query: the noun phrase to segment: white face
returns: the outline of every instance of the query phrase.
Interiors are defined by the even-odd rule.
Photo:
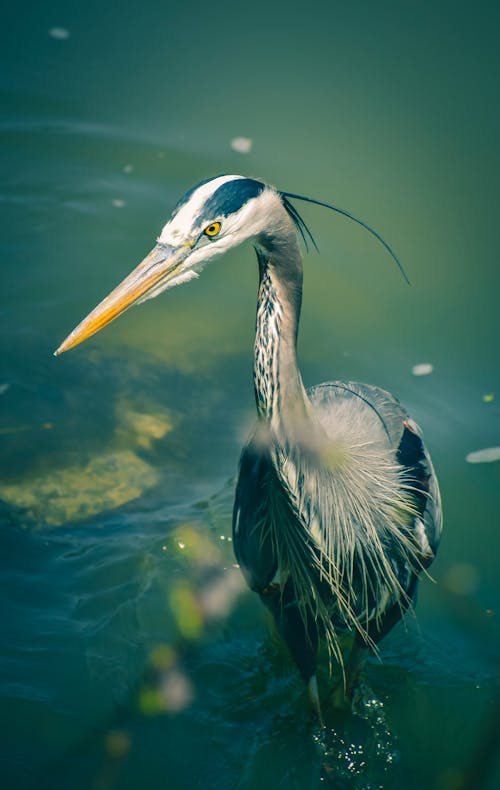
[[[55,353],[60,353],[73,347],[104,327],[131,306],[156,296],[167,289],[196,277],[207,262],[249,239],[257,240],[265,233],[277,237],[290,228],[290,221],[278,192],[260,182],[240,176],[222,176],[198,185],[182,199],[162,231],[155,248],[68,336]]]
[[[184,198],[180,201],[179,207],[175,210],[172,217],[165,225],[157,242],[177,246],[188,240],[194,229],[195,220],[207,202],[221,186],[232,182],[244,180],[244,176],[230,175],[212,179],[196,187],[188,199]],[[219,218],[215,216],[208,220],[216,220]]]
[[[207,262],[247,240],[256,238],[264,231],[272,233],[276,225],[286,217],[280,198],[274,190],[257,182],[251,182],[249,191],[250,195],[236,211],[229,210],[224,200],[217,200],[218,190],[225,185],[227,191],[241,192],[244,197],[249,179],[235,175],[219,177],[199,186],[178,209],[164,227],[157,241],[161,245],[177,248],[187,244],[191,250],[185,259],[181,274],[185,276],[190,271],[190,277],[196,276]],[[239,204],[237,195],[230,208]],[[254,190],[256,194],[252,196],[252,184],[259,184]]]

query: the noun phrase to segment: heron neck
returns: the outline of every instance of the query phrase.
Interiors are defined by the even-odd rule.
[[[291,246],[287,250],[265,250],[259,247],[257,253],[260,273],[254,351],[254,383],[257,409],[260,419],[268,424],[279,434],[281,428],[286,428],[286,435],[290,436],[292,427],[303,426],[308,417],[308,400],[297,363],[297,338],[302,296],[302,266],[297,245]]]

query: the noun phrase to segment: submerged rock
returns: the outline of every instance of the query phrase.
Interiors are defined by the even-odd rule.
[[[116,436],[118,440],[126,438],[142,449],[150,449],[154,441],[162,439],[173,430],[174,424],[169,414],[164,410],[158,410],[139,411],[126,401],[120,401],[117,406],[116,413],[117,421]]]
[[[23,518],[27,523],[42,526],[57,526],[90,518],[102,512],[116,508],[141,496],[145,490],[155,486],[158,481],[158,473],[152,466],[130,450],[125,449],[99,454],[83,463],[65,468],[51,468],[45,473],[25,478],[20,482],[0,484],[0,498],[8,505],[22,513]]]
[[[114,430],[101,438],[92,440],[95,450],[87,446],[75,457],[74,446],[69,454],[67,447],[57,452],[57,442],[48,450],[46,446],[42,462],[38,461],[36,469],[27,470],[18,476],[0,482],[0,498],[15,515],[16,520],[26,526],[41,528],[58,526],[91,518],[103,512],[112,510],[138,498],[158,483],[159,471],[154,465],[154,444],[169,434],[175,428],[170,414],[163,408],[150,403],[146,404],[124,398],[115,400]],[[51,431],[59,426],[46,422],[39,427]],[[30,426],[16,428],[30,432]],[[140,456],[141,452],[147,454],[147,460]]]

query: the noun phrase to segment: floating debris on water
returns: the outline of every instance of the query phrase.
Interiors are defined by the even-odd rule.
[[[484,395],[483,396],[483,402],[488,403],[493,402],[495,397],[494,393],[492,392]]]
[[[125,200],[121,199],[114,199],[110,202],[112,202],[113,207],[117,208],[121,208],[125,207],[126,203]]]
[[[250,152],[252,148],[253,144],[253,140],[251,138],[239,136],[232,139],[230,143],[232,149],[239,153],[246,154]]]
[[[500,446],[494,446],[467,453],[465,460],[469,463],[488,463],[500,460]]]
[[[131,164],[127,164],[123,167],[122,171],[123,173],[128,174],[132,173],[134,169],[134,166]]]
[[[430,363],[420,363],[412,366],[412,374],[415,376],[423,376],[431,374],[433,371],[433,365]]]
[[[4,384],[0,384],[0,395],[2,395],[9,390],[10,386],[10,384],[8,383],[2,383]]]
[[[70,37],[70,33],[67,29],[60,27],[54,27],[48,30],[49,36],[57,40],[66,40]]]

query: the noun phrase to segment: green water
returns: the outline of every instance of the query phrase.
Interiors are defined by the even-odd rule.
[[[2,786],[10,788],[403,788],[498,787],[498,588],[500,463],[467,464],[469,452],[500,444],[498,170],[500,132],[498,10],[492,4],[384,2],[340,3],[121,3],[30,3],[4,9],[1,35],[1,220],[0,514],[2,623],[0,691]],[[230,538],[232,494],[239,450],[253,417],[251,361],[257,270],[252,249],[240,248],[207,269],[199,280],[131,312],[85,345],[56,360],[51,353],[69,331],[149,250],[180,194],[202,179],[224,171],[259,176],[283,189],[338,203],[373,224],[397,250],[413,283],[409,289],[382,248],[358,227],[320,208],[303,208],[322,252],[307,256],[299,354],[306,384],[342,377],[377,383],[397,394],[421,423],[441,481],[446,530],[432,578],[421,583],[417,619],[395,629],[365,671],[365,708],[343,721],[327,710],[327,729],[320,738],[312,727],[301,682],[258,599],[245,590],[234,562]],[[240,135],[254,141],[250,153],[237,153],[229,143]],[[412,376],[414,364],[432,363],[431,375]],[[319,681],[325,698],[330,683],[325,659]]]

